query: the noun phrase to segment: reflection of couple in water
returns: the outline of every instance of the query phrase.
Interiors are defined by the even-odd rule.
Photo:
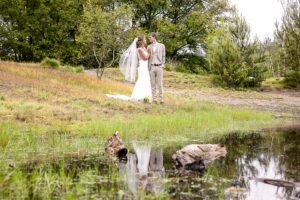
[[[161,149],[153,149],[148,145],[144,144],[140,144],[134,143],[133,146],[136,154],[130,153],[127,154],[127,163],[120,163],[119,168],[120,176],[127,182],[129,190],[135,195],[138,194],[139,189],[156,195],[163,191],[163,185],[162,181],[165,176],[165,171],[163,165],[163,154]]]

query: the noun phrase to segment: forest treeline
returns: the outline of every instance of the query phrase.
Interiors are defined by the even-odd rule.
[[[290,0],[282,1],[284,15],[281,21],[277,23],[277,28],[274,34],[274,39],[267,38],[263,41],[250,37],[250,27],[242,16],[225,0],[147,0],[143,1],[137,0],[0,0],[0,58],[4,60],[12,60],[20,62],[39,62],[47,57],[57,59],[64,63],[74,65],[83,65],[87,68],[117,66],[117,62],[121,52],[132,42],[134,37],[141,35],[146,35],[150,32],[157,32],[160,40],[166,45],[168,62],[166,66],[167,69],[193,73],[214,73],[219,83],[231,87],[252,87],[259,86],[264,79],[269,76],[285,76],[291,86],[299,86],[300,48],[300,0]]]

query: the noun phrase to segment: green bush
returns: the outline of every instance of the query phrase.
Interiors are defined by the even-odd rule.
[[[179,56],[178,57],[178,61],[183,64],[183,67],[187,69],[185,70],[181,69],[179,70],[187,71],[192,73],[201,74],[205,73],[210,70],[207,67],[207,62],[204,57],[196,54],[190,53],[185,53],[187,54],[183,54]]]
[[[296,88],[300,86],[300,70],[291,70],[293,71],[289,71],[286,76],[284,80],[284,83],[285,87],[292,88]]]
[[[183,63],[181,63],[177,65],[175,69],[176,69],[177,72],[188,73],[190,72]]]
[[[164,67],[166,71],[176,71],[176,69],[178,65],[179,64],[177,60],[168,58],[166,62]]]
[[[70,72],[74,72],[74,70],[72,66],[68,65],[65,65],[60,68],[61,71]]]
[[[267,68],[262,64],[254,64],[253,66],[248,68],[248,75],[244,82],[244,86],[247,87],[260,87],[262,83],[265,79],[265,74],[267,70]]]
[[[143,100],[144,103],[149,103],[150,102],[150,98],[149,97],[145,97]]]
[[[60,68],[61,64],[59,63],[61,62],[55,59],[52,59],[47,57],[45,58],[41,61],[41,65],[46,67],[50,67],[51,68],[56,69]]]
[[[84,68],[81,64],[80,66],[75,67],[75,71],[76,73],[80,73],[84,72]]]
[[[84,71],[84,67],[82,66],[76,66],[74,67],[69,65],[65,65],[61,67],[60,70],[62,71],[71,72],[82,73]]]

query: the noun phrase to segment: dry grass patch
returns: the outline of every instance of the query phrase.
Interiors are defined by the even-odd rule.
[[[38,67],[30,65],[28,66],[24,64],[20,64],[11,62],[6,62],[0,61],[0,76],[9,75],[13,75],[16,79],[21,78],[37,81],[40,85],[42,81],[43,82],[47,83],[48,87],[52,87],[52,85],[56,86],[57,85],[63,88],[62,86],[69,86],[67,85],[75,86],[79,86],[84,88],[93,89],[97,90],[103,93],[118,92],[127,93],[131,93],[131,87],[117,82],[105,79],[101,81],[96,78],[92,78],[88,76],[83,75],[70,72],[63,72],[53,69]],[[20,81],[14,80],[14,83]]]
[[[73,123],[90,121],[91,119],[108,118],[117,115],[121,115],[129,117],[134,113],[153,113],[172,112],[180,102],[174,97],[167,97],[168,104],[164,107],[144,103],[126,102],[120,100],[110,99],[105,96],[105,93],[119,93],[127,95],[131,94],[132,86],[115,81],[106,79],[102,80],[81,74],[63,72],[51,69],[39,67],[38,65],[31,64],[27,65],[22,63],[0,62],[0,94],[1,98],[0,119],[5,120],[15,120],[19,122],[49,125],[53,124],[53,121],[62,121],[65,123]]]

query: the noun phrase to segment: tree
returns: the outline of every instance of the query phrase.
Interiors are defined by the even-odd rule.
[[[246,65],[245,61],[244,61],[240,51],[238,45],[232,37],[230,32],[228,28],[224,24],[216,29],[209,38],[208,51],[208,59],[211,69],[213,73],[217,74],[220,81],[230,87],[238,87],[243,85],[243,83],[247,76],[247,72]]]
[[[189,51],[197,51],[198,48],[205,48],[205,38],[207,37],[208,31],[213,29],[217,20],[218,16],[223,14],[227,10],[228,6],[227,2],[222,0],[209,0],[205,1],[199,0],[187,0],[183,1],[179,0],[169,0],[167,6],[166,10],[163,17],[157,21],[157,30],[160,34],[163,41],[166,45],[167,52],[169,56],[173,57],[177,56],[179,52],[189,49]]]
[[[156,28],[155,24],[157,20],[161,17],[166,8],[166,5],[167,1],[165,0],[147,0],[143,1],[137,0],[120,0],[120,2],[127,4],[131,6],[134,14],[132,20],[133,26],[139,26],[149,31],[153,32]]]
[[[285,1],[281,1],[284,9],[284,13],[280,27],[277,23],[277,29],[275,35],[275,37],[282,51],[282,57],[284,61],[284,66],[287,70],[286,79],[287,83],[291,86],[296,87],[300,85],[300,0],[289,0]]]
[[[31,0],[0,0],[0,58],[22,61],[39,61],[46,57],[50,57],[58,59],[65,63],[80,64],[87,66],[101,66],[99,72],[113,60],[117,58],[119,52],[135,37],[140,33],[158,32],[159,40],[166,44],[167,56],[177,60],[186,65],[190,72],[199,72],[206,64],[205,60],[206,38],[210,31],[216,27],[220,18],[228,9],[227,0],[148,0],[142,1],[134,0]]]
[[[54,0],[50,1],[40,0],[4,0],[0,2],[0,44],[1,42],[0,50],[2,57],[19,61],[39,61],[46,57],[54,57],[63,61],[71,62],[75,62],[78,51],[78,47],[75,40],[75,34],[79,25],[82,11],[82,4],[84,0]]]
[[[272,77],[279,77],[286,74],[286,70],[284,62],[282,48],[281,49],[281,44],[276,37],[273,41],[269,38],[265,38],[265,39],[262,44],[265,50],[266,58],[267,56],[266,64],[268,67],[269,72]]]
[[[28,36],[26,28],[24,21],[26,14],[25,9],[24,9],[26,5],[24,0],[4,0],[0,2],[0,45],[1,43],[0,50],[0,54],[1,58],[8,59],[13,59],[17,61],[31,59],[32,57],[32,53],[29,42],[27,40]]]
[[[208,60],[213,72],[217,74],[223,83],[230,87],[255,87],[259,86],[265,77],[264,74],[266,70],[265,63],[265,53],[258,39],[254,39],[254,41],[250,42],[250,28],[249,26],[243,17],[234,12],[231,19],[227,23],[223,23],[220,27],[216,29],[208,39]]]
[[[261,43],[258,38],[254,38],[252,42],[250,36],[251,31],[250,27],[243,16],[239,15],[237,11],[233,11],[232,15],[229,19],[230,23],[229,24],[229,29],[232,37],[237,45],[243,59],[246,64],[247,70],[247,79],[245,79],[244,86],[253,87],[260,86],[261,82],[265,79],[264,73],[268,70],[265,66],[265,60],[266,58],[265,53],[265,49],[263,49]]]
[[[133,35],[136,31],[132,29],[130,24],[132,15],[129,7],[124,6],[118,7],[112,11],[105,11],[96,1],[92,0],[88,0],[84,7],[84,12],[77,39],[83,45],[82,53],[89,58],[92,54],[98,65],[97,75],[100,79],[104,72],[105,67],[108,67],[112,66],[121,50],[128,45],[129,41],[132,41]]]

